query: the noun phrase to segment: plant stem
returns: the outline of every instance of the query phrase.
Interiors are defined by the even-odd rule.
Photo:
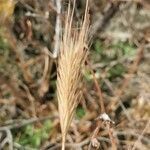
[[[62,150],[65,150],[65,147],[66,135],[63,135],[62,138]]]

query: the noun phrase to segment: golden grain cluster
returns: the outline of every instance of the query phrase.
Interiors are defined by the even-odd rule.
[[[62,149],[65,149],[65,145],[66,135],[69,127],[73,118],[74,113],[77,106],[80,100],[80,92],[79,87],[81,80],[81,67],[83,66],[85,59],[87,55],[87,51],[85,48],[85,44],[86,46],[88,41],[87,41],[89,26],[89,20],[88,18],[87,5],[84,18],[82,23],[81,24],[80,28],[73,28],[73,16],[74,10],[71,11],[70,7],[68,8],[68,12],[66,16],[64,30],[61,43],[60,46],[60,52],[58,62],[57,84],[57,93],[58,105],[62,135]]]

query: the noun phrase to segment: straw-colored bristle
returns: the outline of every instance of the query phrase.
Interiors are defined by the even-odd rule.
[[[62,150],[66,149],[65,148],[65,141],[67,132],[73,118],[74,113],[77,106],[80,100],[79,96],[80,94],[79,86],[81,81],[81,67],[83,66],[87,52],[85,49],[85,45],[87,45],[87,35],[89,27],[89,21],[87,17],[87,8],[86,10],[84,19],[82,24],[81,25],[80,29],[73,29],[72,26],[73,14],[73,10],[72,13],[69,6],[68,11],[68,13],[66,18],[64,31],[61,44],[60,47],[60,53],[58,61],[57,85],[57,95],[59,111],[60,121],[62,136]]]

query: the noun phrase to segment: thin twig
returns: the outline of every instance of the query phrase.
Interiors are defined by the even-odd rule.
[[[114,123],[105,112],[105,109],[104,102],[101,89],[96,78],[94,71],[93,71],[90,63],[89,62],[88,60],[87,63],[89,65],[91,73],[92,73],[95,85],[96,88],[99,96],[99,101],[101,109],[101,115],[96,119],[99,120],[97,127],[95,129],[93,134],[91,138],[91,142],[88,149],[90,150],[91,148],[91,146],[98,148],[100,145],[97,139],[97,136],[101,127],[101,124],[105,122],[107,122],[108,131],[112,146],[113,150],[116,150],[117,148],[116,144],[115,139],[112,134],[112,130],[110,129],[110,125],[113,124],[114,124]]]
[[[58,116],[45,116],[47,117],[37,118],[33,118],[25,120],[21,120],[15,123],[9,124],[11,125],[2,126],[0,127],[0,131],[3,131],[7,129],[11,130],[14,129],[20,128],[29,124],[32,124],[36,122],[40,122],[44,121],[48,119],[52,119]]]
[[[99,19],[92,25],[90,34],[91,36],[95,35],[95,33],[99,32],[97,31],[105,30],[103,29],[107,27],[106,26],[108,23],[116,13],[118,10],[120,3],[121,2],[117,2],[113,4],[113,2],[110,7],[104,15],[104,17],[103,18],[99,17]]]
[[[101,113],[104,113],[105,111],[104,102],[101,89],[95,75],[94,71],[92,69],[90,62],[88,60],[86,61],[93,76],[94,81],[96,89],[98,93],[99,98],[99,102],[101,109]]]
[[[25,90],[30,103],[30,109],[32,113],[31,115],[32,117],[36,117],[36,112],[35,101],[35,97],[32,95],[30,90],[27,85],[23,84],[21,85],[23,86]]]
[[[90,138],[88,138],[83,141],[79,143],[66,143],[66,147],[76,149],[74,150],[78,150],[84,146],[88,144],[89,144],[90,140]],[[107,138],[103,137],[99,137],[97,138],[99,142],[100,141],[110,142],[111,141]],[[50,150],[56,150],[61,147],[61,144],[58,144],[54,146],[50,148],[48,149]]]
[[[61,0],[56,0],[56,4],[57,14],[56,20],[55,31],[55,42],[53,54],[53,58],[57,58],[59,51],[60,45],[60,41],[61,27],[61,20],[60,16],[61,10]]]
[[[11,131],[8,129],[4,129],[6,130],[2,130],[6,132],[6,136],[2,142],[0,144],[0,149],[3,149],[6,144],[9,144],[8,148],[10,149],[8,150],[13,150],[13,139]]]
[[[135,150],[137,147],[143,136],[147,129],[149,128],[150,124],[150,120],[149,120],[146,125],[140,136],[139,136],[137,140],[134,144],[132,150]]]
[[[101,121],[99,121],[95,129],[91,138],[91,141],[88,147],[88,150],[91,150],[91,147],[99,148],[100,144],[97,139],[98,134],[101,127]]]
[[[138,53],[137,51],[137,55],[133,63],[129,69],[128,74],[129,75],[125,77],[123,81],[122,86],[113,93],[114,97],[115,95],[118,97],[114,98],[114,102],[113,100],[111,105],[113,106],[116,106],[119,100],[119,105],[121,106],[123,110],[126,110],[124,106],[123,105],[121,101],[121,97],[125,91],[125,90],[127,87],[129,83],[132,78],[133,75],[137,70],[141,60],[143,57],[144,49],[143,45],[141,48],[140,46]],[[126,114],[128,119],[132,122],[132,120],[128,114],[127,111],[125,111],[125,115]]]
[[[37,150],[37,148],[32,148],[28,146],[23,145],[23,146],[18,143],[14,142],[13,144],[14,148],[16,148],[18,150]]]
[[[111,141],[112,149],[113,150],[117,150],[116,140],[115,139],[113,135],[113,128],[112,130],[110,122],[106,122],[108,123],[105,125],[107,125],[109,137]]]
[[[50,61],[50,56],[48,55],[49,51],[47,48],[44,48],[45,57],[44,58],[45,62],[44,66],[43,75],[40,82],[40,86],[38,90],[39,96],[42,97],[43,97],[46,92],[48,91],[49,85],[50,74],[53,62],[52,61],[54,60]]]
[[[137,55],[134,61],[132,66],[130,67],[128,72],[128,76],[126,77],[125,78],[122,84],[121,88],[118,89],[117,92],[115,92],[117,96],[117,97],[121,97],[121,96],[125,90],[128,85],[129,81],[131,80],[132,76],[137,70],[140,62],[143,57],[144,47],[142,47],[144,46],[140,47],[137,53]]]

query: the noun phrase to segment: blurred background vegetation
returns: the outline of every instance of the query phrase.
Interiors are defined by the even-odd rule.
[[[75,117],[70,129],[67,139],[68,143],[80,143],[80,149],[87,149],[88,145],[85,141],[89,140],[95,128],[95,120],[100,114],[99,98],[95,86],[94,78],[91,72],[92,69],[102,91],[105,104],[106,111],[115,122],[113,129],[114,136],[117,140],[117,145],[118,149],[132,149],[146,150],[150,149],[150,121],[149,123],[150,115],[150,18],[150,4],[149,0],[94,0],[90,0],[89,8],[91,27],[90,35],[92,36],[88,59],[91,64],[90,68],[87,64],[83,70],[83,83],[82,87],[83,96],[82,101],[77,108]],[[59,121],[56,96],[56,81],[57,59],[51,57],[55,43],[55,32],[57,12],[56,0],[0,0],[0,149],[32,150],[33,149],[38,150],[57,149],[61,140]],[[83,16],[86,2],[85,0],[76,1],[74,20],[75,25],[80,22]],[[100,149],[110,149],[111,145],[108,134],[103,128],[99,135]],[[64,17],[69,1],[61,0],[62,12],[60,16],[62,24],[64,23]],[[74,2],[71,0],[71,7]]]

